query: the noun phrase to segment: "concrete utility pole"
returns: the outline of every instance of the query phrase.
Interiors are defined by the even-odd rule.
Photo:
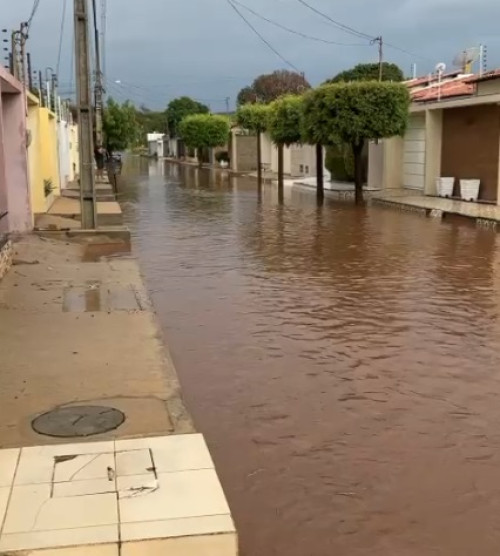
[[[88,36],[88,25],[89,21],[87,0],[74,0],[75,42],[75,60],[78,118],[80,154],[80,184],[82,229],[95,229],[97,225],[97,218],[94,171],[94,158],[93,135],[93,118],[90,71],[89,43]]]
[[[380,36],[375,39],[375,42],[378,42],[379,48],[378,47],[379,61],[379,81],[383,81],[383,38],[384,37]]]
[[[97,24],[96,0],[92,0],[94,24],[95,46],[96,69],[95,88],[94,94],[95,96],[95,139],[96,145],[103,146],[103,76],[101,68],[101,58],[100,39]]]

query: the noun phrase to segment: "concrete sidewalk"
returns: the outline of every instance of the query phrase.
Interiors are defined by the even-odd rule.
[[[496,228],[500,222],[500,206],[491,204],[472,202],[468,202],[460,200],[423,195],[410,190],[397,190],[393,191],[379,192],[372,197],[372,202],[379,205],[421,213],[423,215],[437,217],[442,217],[448,215],[454,215],[466,217],[475,220],[479,224]]]
[[[47,214],[66,218],[71,218],[79,221],[81,217],[81,206],[79,198],[56,197],[52,205]],[[97,201],[97,217],[99,226],[112,225],[118,225],[123,224],[123,217],[121,208],[118,202],[114,201]]]
[[[237,552],[234,528],[217,476],[202,437],[194,433],[193,424],[184,406],[175,370],[161,338],[156,319],[135,261],[129,257],[98,260],[95,244],[90,254],[83,246],[30,236],[14,244],[14,265],[0,283],[0,404],[3,412],[0,427],[0,553],[36,554],[68,556],[75,554],[161,554],[166,548],[171,555],[234,556]],[[41,416],[35,426],[52,437],[36,433],[32,421]],[[57,475],[67,461],[69,475]],[[131,511],[129,521],[122,519],[125,506]],[[94,433],[89,444],[81,435]],[[200,502],[203,497],[213,500],[213,504]],[[89,406],[98,416],[85,413]],[[126,501],[131,495],[136,503]]]

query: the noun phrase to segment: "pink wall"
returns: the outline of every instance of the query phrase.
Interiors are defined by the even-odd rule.
[[[32,220],[30,206],[27,153],[26,144],[26,107],[23,86],[7,72],[4,68],[0,68],[0,232],[24,232],[32,229]],[[1,218],[1,214],[8,210],[7,216]]]

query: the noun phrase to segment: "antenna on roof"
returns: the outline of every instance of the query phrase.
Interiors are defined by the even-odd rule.
[[[472,47],[468,48],[456,55],[453,61],[454,66],[461,69],[465,74],[472,73],[472,67],[474,63],[481,58],[481,47]]]
[[[416,63],[412,63],[411,66],[411,71],[412,79],[416,79],[417,77],[417,67]]]
[[[437,74],[438,78],[438,99],[436,100],[440,101],[441,99],[441,80],[443,75],[446,70],[446,64],[442,62],[441,62],[436,65],[435,70]]]
[[[487,46],[482,44],[479,47],[480,51],[479,64],[480,64],[479,71],[479,75],[481,76],[485,73],[487,72]]]

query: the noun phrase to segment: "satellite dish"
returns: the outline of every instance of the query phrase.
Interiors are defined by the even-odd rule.
[[[446,64],[442,62],[441,62],[436,65],[435,70],[438,75],[442,75],[446,70]]]
[[[481,47],[473,47],[467,49],[456,55],[453,61],[453,65],[461,69],[466,73],[471,73],[472,68],[472,64],[480,59],[481,53]]]

